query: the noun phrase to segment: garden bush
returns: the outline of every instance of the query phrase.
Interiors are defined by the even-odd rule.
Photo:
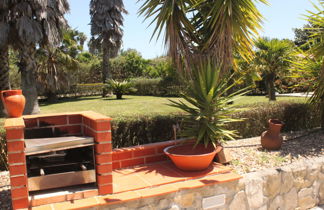
[[[170,97],[175,96],[179,96],[180,93],[183,87],[180,83],[171,79],[168,77],[165,78],[134,78],[130,80],[133,84],[134,88],[138,89],[137,90],[135,94],[134,92],[135,95],[156,96],[168,96]]]
[[[305,103],[287,102],[277,102],[275,103],[261,103],[250,106],[244,110],[234,113],[233,112],[234,118],[243,118],[243,120],[239,122],[233,122],[227,126],[231,129],[237,130],[240,137],[243,138],[258,136],[264,131],[268,128],[268,119],[272,118],[282,120],[285,124],[282,130],[284,132],[301,130],[314,128],[320,126],[320,118],[318,114],[314,111],[310,105]]]
[[[7,162],[7,151],[5,137],[5,131],[3,127],[0,127],[0,171],[6,170],[8,169]]]
[[[233,118],[244,118],[244,120],[239,122],[234,122],[228,125],[228,128],[237,130],[240,138],[245,138],[258,136],[268,128],[268,119],[273,118],[282,120],[285,124],[283,128],[283,132],[292,131],[315,128],[320,126],[320,116],[315,112],[314,112],[309,104],[290,102],[277,102],[275,103],[261,103],[246,107],[242,107],[240,111],[233,113]],[[147,116],[127,117],[115,119],[112,120],[112,131],[113,147],[116,148],[125,147],[144,144],[164,141],[173,139],[173,125],[179,124],[181,128],[181,114],[173,114],[165,116]],[[6,169],[6,160],[5,133],[3,129],[0,129],[0,170]]]
[[[232,114],[234,118],[244,118],[244,120],[237,122],[233,122],[228,125],[228,129],[237,130],[240,138],[245,138],[258,136],[268,128],[268,119],[273,118],[282,120],[285,124],[283,128],[283,132],[292,131],[314,128],[320,126],[320,120],[319,115],[314,112],[309,104],[289,102],[280,102],[276,103],[262,103],[247,107],[242,108],[242,110]],[[143,144],[168,140],[172,139],[173,133],[172,125],[179,124],[181,128],[181,115],[173,114],[175,115],[161,116],[141,117],[113,120],[112,123],[113,147],[123,147]]]
[[[161,80],[161,78],[134,78],[130,80],[136,90],[137,90],[135,94],[137,95],[141,95],[156,96],[161,95],[160,90],[159,84]]]

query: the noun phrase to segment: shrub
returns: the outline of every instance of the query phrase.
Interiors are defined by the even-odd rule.
[[[285,123],[283,128],[283,132],[292,131],[315,128],[319,126],[320,119],[318,115],[313,111],[311,106],[305,103],[283,102],[279,102],[277,103],[260,103],[253,106],[246,110],[238,112],[233,114],[235,118],[244,118],[245,120],[241,122],[234,122],[229,125],[231,129],[234,129],[238,131],[239,135],[243,138],[258,136],[264,131],[268,128],[268,119],[272,118],[279,119]]]
[[[0,171],[6,170],[8,169],[7,160],[7,152],[5,136],[5,131],[3,127],[0,127]]]
[[[132,83],[129,82],[125,80],[121,82],[114,80],[109,80],[107,84],[104,88],[106,92],[113,92],[114,95],[116,95],[116,99],[122,99],[122,96],[129,93],[137,91],[132,87]]]
[[[89,84],[78,84],[73,86],[70,90],[70,91],[64,94],[61,95],[66,96],[71,95],[74,96],[89,96],[100,95],[102,94],[102,90],[104,86],[104,84],[102,83],[91,83]]]
[[[181,120],[181,115],[169,115],[167,116],[139,116],[135,118],[117,119],[112,121],[112,130],[113,146],[114,148],[127,147],[137,145],[159,142],[172,139],[173,134],[172,127],[174,125]]]
[[[285,124],[283,128],[283,132],[314,128],[320,126],[320,118],[312,109],[310,105],[306,104],[289,102],[281,102],[277,103],[261,103],[253,106],[232,114],[234,118],[244,118],[244,121],[230,123],[226,129],[237,130],[240,137],[243,138],[258,136],[268,128],[268,119],[275,118],[282,120]],[[173,132],[172,125],[179,124],[181,128],[181,115],[177,114],[173,114],[166,116],[156,116],[132,118],[113,120],[112,123],[113,147],[124,147],[149,143],[170,140],[173,136]]]
[[[161,80],[161,78],[134,78],[130,80],[133,85],[137,90],[135,94],[138,95],[144,95],[157,96],[161,95],[160,90],[159,84]]]
[[[131,79],[131,81],[136,89],[137,89],[136,95],[140,95],[159,96],[179,96],[183,86],[177,82],[174,81],[168,77],[161,79],[163,78],[145,78],[141,77],[143,78],[135,78]]]

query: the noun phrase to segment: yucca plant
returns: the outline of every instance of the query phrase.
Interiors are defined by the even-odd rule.
[[[107,92],[113,92],[114,95],[116,95],[116,99],[122,99],[122,97],[125,93],[126,94],[136,91],[135,87],[134,89],[131,83],[125,80],[120,82],[116,80],[110,79],[112,80],[109,80],[105,88]]]
[[[188,88],[181,96],[186,102],[170,100],[172,103],[169,105],[180,109],[187,113],[184,119],[181,135],[185,137],[194,137],[196,140],[195,146],[201,143],[203,143],[206,147],[211,144],[215,147],[221,144],[228,139],[233,139],[237,136],[236,131],[226,129],[225,127],[229,122],[240,121],[237,119],[232,119],[230,115],[234,110],[232,103],[239,96],[247,92],[247,89],[243,89],[237,92],[227,94],[231,88],[236,84],[232,82],[233,76],[224,77],[220,77],[221,67],[213,64],[210,62],[206,62],[195,67],[192,75],[192,79],[189,81]]]

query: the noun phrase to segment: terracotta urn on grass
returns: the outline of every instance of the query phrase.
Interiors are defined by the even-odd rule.
[[[280,134],[281,129],[284,124],[282,121],[275,119],[270,119],[269,122],[269,126],[268,130],[263,132],[261,136],[261,144],[263,148],[270,150],[279,150],[281,147],[283,142],[283,138]]]
[[[9,117],[18,117],[22,116],[24,110],[25,104],[25,98],[22,93],[22,90],[4,90],[6,91],[1,91],[1,99],[3,103]]]
[[[215,148],[211,145],[210,145],[206,147],[202,144],[198,144],[195,148],[193,144],[181,144],[179,145],[175,145],[167,147],[164,149],[164,153],[168,156],[169,156],[172,161],[177,167],[178,168],[185,171],[199,171],[207,169],[213,160],[215,156],[218,152],[222,150],[222,146],[218,146]]]

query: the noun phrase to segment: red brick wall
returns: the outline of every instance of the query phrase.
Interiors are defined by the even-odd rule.
[[[43,115],[23,116],[23,118],[10,118],[5,121],[6,136],[7,142],[9,168],[11,184],[12,203],[14,209],[29,207],[28,192],[28,187],[24,141],[25,138],[40,138],[56,136],[83,135],[93,136],[95,140],[95,158],[96,176],[98,189],[98,193],[102,195],[112,193],[112,157],[111,134],[111,126],[110,124],[111,118],[89,111],[90,112],[85,112],[69,114],[55,114]]]
[[[29,203],[28,198],[27,177],[26,162],[24,148],[24,123],[22,119],[17,121],[16,125],[7,125],[6,130],[6,135],[8,155],[8,159],[10,175],[11,188],[12,204],[14,209],[23,208],[27,208]]]
[[[69,115],[46,116],[30,118],[31,117],[24,119],[26,127],[25,132],[26,138],[41,138],[57,136],[68,136],[75,135],[77,136],[82,134],[82,115],[78,114],[73,114]]]
[[[177,144],[181,142],[183,142],[183,140],[179,140],[175,141],[168,141],[162,142],[143,145],[125,148],[118,149],[114,149],[112,153],[113,169],[117,169],[122,168],[138,165],[167,160],[168,159],[166,155],[164,154],[163,149],[169,146]]]
[[[112,176],[112,148],[111,129],[110,118],[99,118],[94,116],[88,115],[82,115],[82,128],[84,135],[94,137],[95,143],[95,157],[96,177],[99,195],[109,194],[113,193]]]

